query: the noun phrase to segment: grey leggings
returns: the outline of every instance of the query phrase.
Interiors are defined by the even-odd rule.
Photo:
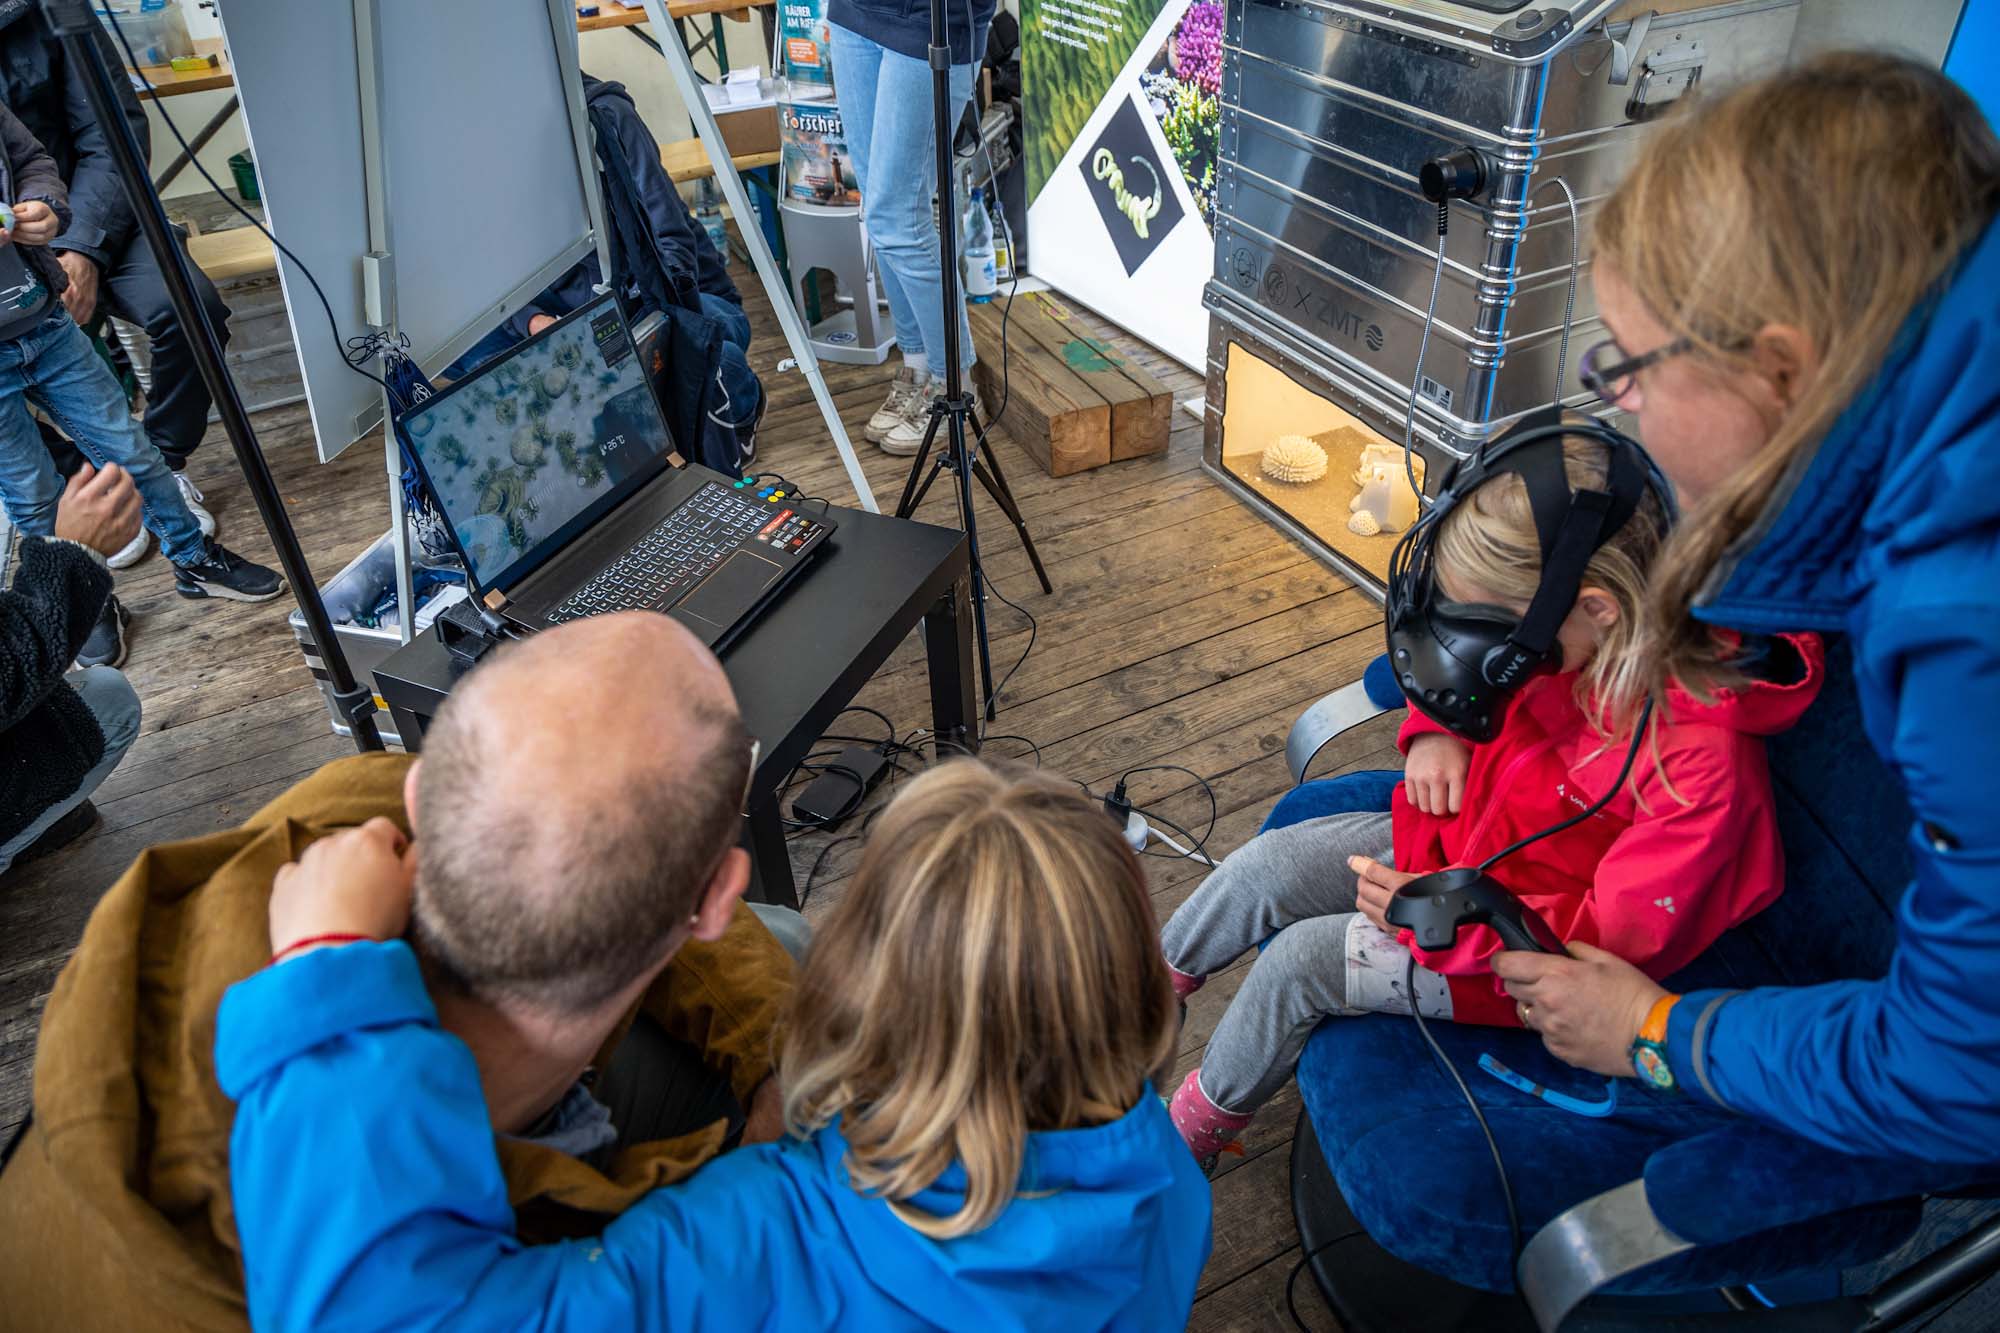
[[[1244,1113],[1261,1106],[1289,1080],[1306,1040],[1323,1017],[1371,1012],[1410,1012],[1404,982],[1409,952],[1356,912],[1357,877],[1346,863],[1352,854],[1388,862],[1392,834],[1388,813],[1342,813],[1263,832],[1226,859],[1168,921],[1162,936],[1167,963],[1183,973],[1202,977],[1221,969],[1267,938],[1272,942],[1257,958],[1210,1040],[1199,1074],[1202,1091],[1222,1110]],[[1426,1017],[1450,1018],[1451,1004],[1444,977],[1419,967],[1416,976],[1418,1000]]]

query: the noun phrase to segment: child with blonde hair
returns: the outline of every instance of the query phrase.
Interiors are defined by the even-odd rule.
[[[1520,688],[1492,742],[1473,746],[1413,709],[1398,738],[1407,768],[1388,810],[1332,814],[1263,833],[1228,858],[1167,922],[1162,950],[1183,999],[1252,946],[1270,938],[1212,1036],[1202,1065],[1187,1076],[1170,1102],[1174,1123],[1205,1168],[1289,1078],[1311,1030],[1326,1016],[1410,1011],[1405,979],[1413,954],[1415,1001],[1426,1017],[1505,1026],[1522,1022],[1489,970],[1500,941],[1489,927],[1462,930],[1453,949],[1425,952],[1383,917],[1394,890],[1421,873],[1470,864],[1584,809],[1618,779],[1648,674],[1638,643],[1647,573],[1667,530],[1661,500],[1649,491],[1634,514],[1588,560],[1574,605],[1560,627],[1561,668]],[[1727,929],[1766,907],[1782,890],[1783,869],[1762,737],[1792,725],[1820,688],[1821,647],[1810,635],[1747,646],[1729,636],[1689,644],[1708,677],[1732,682],[1706,699],[1671,685],[1655,711],[1645,757],[1602,811],[1580,825],[1523,848],[1489,872],[1568,941],[1583,941],[1620,955],[1658,978],[1683,967]],[[1522,615],[1540,586],[1542,553],[1526,484],[1517,473],[1499,473],[1443,517],[1433,550],[1438,591],[1452,601]],[[1604,445],[1573,436],[1562,443],[1565,474],[1574,489],[1603,489],[1609,469]]]
[[[434,1027],[362,1026],[294,1062],[356,1060],[341,1071],[406,1080],[398,1119],[382,1126],[397,1172],[351,1161],[332,1171],[319,1198],[273,1200],[287,1212],[285,1244],[246,1250],[252,1290],[277,1290],[300,1321],[352,1329],[436,1327],[433,1311],[477,1327],[564,1329],[947,1329],[978,1333],[1162,1329],[1184,1325],[1210,1245],[1210,1189],[1181,1147],[1152,1081],[1171,1067],[1177,1040],[1176,1007],[1142,870],[1117,829],[1074,785],[1035,772],[1003,773],[970,760],[949,763],[914,780],[879,817],[853,880],[819,926],[798,982],[778,1064],[790,1136],[716,1157],[689,1180],[647,1193],[597,1236],[557,1246],[524,1246],[515,1238],[473,1071]],[[290,1066],[265,1075],[239,1108],[231,1162],[238,1181],[277,1169],[259,1154],[289,1155],[321,1107],[289,1091]],[[366,1228],[326,1225],[324,1215],[357,1216]]]

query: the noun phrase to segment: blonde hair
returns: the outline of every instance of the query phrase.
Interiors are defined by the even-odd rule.
[[[1648,487],[1633,515],[1587,560],[1580,587],[1601,587],[1616,603],[1619,617],[1603,633],[1595,653],[1578,674],[1578,701],[1594,721],[1616,733],[1630,722],[1624,711],[1606,712],[1607,702],[1643,694],[1647,666],[1640,660],[1639,621],[1649,574],[1665,533],[1665,516],[1660,498]],[[1440,523],[1433,552],[1436,573],[1448,585],[1482,588],[1518,609],[1532,601],[1540,585],[1542,569],[1540,543],[1525,481],[1516,473],[1501,473],[1466,496]],[[1572,488],[1602,490],[1608,485],[1609,455],[1604,444],[1581,436],[1562,440],[1564,470]]]
[[[1658,693],[1671,674],[1700,698],[1731,683],[1726,664],[1689,649],[1707,635],[1688,612],[1733,545],[1745,539],[1783,487],[1878,368],[1907,318],[2000,209],[2000,143],[1971,97],[1936,70],[1892,56],[1845,53],[1824,56],[1675,114],[1652,133],[1626,179],[1600,207],[1593,234],[1596,263],[1609,264],[1673,337],[1690,340],[1693,357],[1719,370],[1745,370],[1754,337],[1770,323],[1801,329],[1818,354],[1818,370],[1754,461],[1684,515],[1655,566],[1637,650],[1651,659],[1644,687]]]
[[[887,1198],[905,1223],[933,1239],[965,1235],[988,1225],[1014,1198],[1028,1133],[1108,1122],[1130,1110],[1175,1053],[1176,1009],[1143,872],[1115,825],[1071,784],[1036,772],[1004,773],[967,759],[920,776],[885,810],[870,837],[855,879],[817,932],[796,990],[780,1060],[788,1126],[803,1135],[839,1119],[854,1187]],[[907,1203],[956,1161],[966,1178],[963,1207],[944,1216]]]

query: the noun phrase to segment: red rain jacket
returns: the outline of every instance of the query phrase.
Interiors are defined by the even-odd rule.
[[[1771,904],[1782,890],[1784,870],[1763,739],[1792,725],[1816,696],[1823,678],[1824,647],[1815,635],[1788,636],[1806,668],[1802,679],[1786,686],[1756,683],[1704,705],[1678,688],[1669,688],[1655,762],[1650,741],[1642,749],[1631,780],[1592,818],[1514,853],[1495,867],[1492,876],[1538,912],[1561,939],[1596,944],[1660,979],[1685,966],[1724,932]],[[1417,810],[1400,786],[1393,795],[1394,860],[1397,868],[1422,872],[1475,864],[1518,839],[1562,820],[1593,803],[1619,775],[1630,740],[1606,744],[1576,702],[1575,673],[1537,677],[1518,693],[1496,739],[1473,749],[1460,814],[1438,818]],[[1399,934],[1423,965],[1448,976],[1456,1021],[1518,1027],[1514,1007],[1487,964],[1501,946],[1496,933],[1484,926],[1462,931],[1454,948],[1436,953],[1415,948],[1409,930]],[[1413,708],[1397,739],[1403,752],[1417,736],[1446,731]]]

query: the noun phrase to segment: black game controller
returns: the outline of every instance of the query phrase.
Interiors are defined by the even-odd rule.
[[[1384,914],[1391,925],[1412,930],[1417,944],[1425,950],[1438,951],[1452,948],[1461,925],[1488,924],[1497,932],[1508,949],[1560,954],[1567,951],[1539,914],[1477,868],[1455,868],[1420,876],[1395,892]]]

